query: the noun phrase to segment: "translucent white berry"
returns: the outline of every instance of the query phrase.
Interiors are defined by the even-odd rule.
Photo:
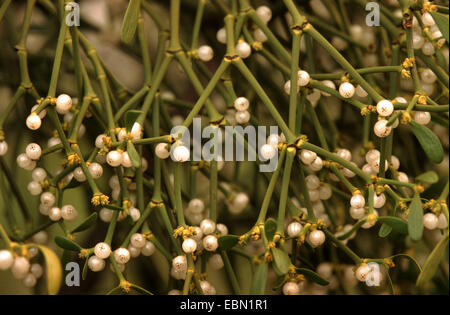
[[[95,255],[94,255],[90,257],[88,261],[88,266],[91,271],[96,272],[102,271],[105,267],[106,264],[104,260]]]
[[[0,270],[6,270],[12,267],[14,262],[14,258],[12,254],[9,250],[0,250]]]
[[[145,256],[151,256],[155,252],[155,248],[154,244],[150,241],[146,241],[145,245],[141,248],[141,254]]]
[[[203,45],[198,48],[197,53],[200,60],[206,62],[211,61],[214,56],[214,52],[212,48],[210,46],[206,45]]]
[[[300,158],[303,163],[307,165],[309,165],[317,158],[317,154],[314,152],[309,150],[303,149],[300,152]]]
[[[249,102],[247,98],[243,97],[238,97],[234,102],[234,106],[237,111],[244,111],[248,110],[249,106]]]
[[[143,248],[147,242],[146,238],[141,234],[139,233],[135,233],[131,236],[130,241],[131,245],[134,247],[139,248]]]
[[[377,121],[374,126],[374,132],[378,137],[382,138],[386,137],[390,134],[392,130],[392,126],[386,126],[388,121],[385,119],[381,119]]]
[[[424,25],[429,27],[435,25],[435,22],[431,14],[427,12],[423,14],[421,19]]]
[[[0,141],[0,156],[2,156],[6,155],[6,154],[8,150],[8,146],[7,142],[3,141]]]
[[[363,194],[356,194],[351,197],[350,202],[351,207],[356,208],[363,208],[365,204],[365,198],[361,195]]]
[[[170,156],[170,152],[168,149],[168,144],[166,143],[160,143],[156,145],[155,152],[156,156],[161,159],[165,159],[169,157]]]
[[[126,168],[129,168],[133,166],[133,164],[131,160],[127,151],[126,151],[122,153],[122,160],[121,165]]]
[[[220,254],[213,254],[209,259],[208,263],[212,268],[213,269],[215,270],[219,270],[224,267],[224,263]]]
[[[302,87],[308,85],[310,82],[310,76],[308,72],[301,70],[299,70],[297,75],[298,77],[298,85]]]
[[[418,111],[414,113],[414,121],[422,125],[427,125],[431,120],[431,116],[430,112]]]
[[[346,82],[345,82],[340,85],[339,90],[340,95],[345,98],[352,98],[355,93],[355,88],[352,83]]]
[[[256,13],[258,16],[262,21],[262,22],[266,24],[267,23],[271,20],[272,16],[272,12],[270,8],[264,5],[261,6],[260,6],[256,9]]]
[[[100,149],[102,149],[104,147],[104,143],[103,139],[107,136],[105,134],[101,134],[97,136],[95,142],[95,146]]]
[[[115,259],[117,263],[124,264],[126,264],[130,259],[130,253],[128,249],[124,248],[119,248],[114,251],[114,259]]]
[[[437,228],[438,226],[439,220],[437,216],[433,213],[426,213],[423,217],[423,223],[424,227],[430,230],[433,230]]]
[[[104,242],[100,242],[95,245],[94,250],[95,255],[101,259],[105,259],[109,257],[111,253],[111,248],[108,244]]]
[[[294,221],[295,222],[291,222],[287,227],[287,232],[289,236],[290,237],[295,237],[299,236],[300,233],[302,229],[302,225],[298,222]]]
[[[350,211],[350,215],[353,219],[358,220],[362,219],[365,215],[365,209],[363,208],[357,208],[351,207],[349,213]]]
[[[50,192],[45,192],[41,194],[40,199],[41,203],[46,206],[49,207],[53,206],[56,200],[55,196]]]
[[[201,213],[203,212],[205,208],[204,204],[202,200],[197,198],[195,198],[191,200],[188,205],[188,209],[193,213],[196,214]]]
[[[268,144],[264,144],[260,149],[260,154],[263,159],[266,160],[273,158],[277,152],[276,148],[273,146]]]
[[[41,119],[37,114],[33,112],[27,117],[26,124],[28,128],[32,130],[36,130],[40,128],[41,124]]]
[[[319,230],[316,230],[309,233],[308,238],[308,240],[310,244],[312,247],[316,247],[321,245],[324,243],[325,239],[325,235],[323,231]]]
[[[423,82],[427,84],[432,84],[436,81],[437,77],[433,71],[431,69],[427,68],[423,70],[420,75],[422,82]]]
[[[441,213],[438,218],[438,228],[441,229],[446,229],[448,226],[448,222],[446,217],[444,213]]]
[[[244,41],[240,41],[236,46],[236,51],[240,58],[244,59],[250,56],[251,52],[251,47],[248,43]]]
[[[226,44],[226,32],[225,28],[220,28],[222,29],[219,29],[216,35],[216,38],[220,43],[225,44]]]
[[[194,252],[197,248],[197,242],[192,238],[187,238],[183,241],[182,246],[182,248],[185,253],[189,254]]]
[[[203,238],[203,247],[208,251],[215,251],[218,247],[218,241],[216,236],[212,235],[207,235],[207,236]]]
[[[123,156],[121,152],[115,150],[111,150],[113,151],[108,152],[106,159],[107,162],[110,166],[115,167],[121,165],[123,158]]]
[[[368,96],[368,93],[361,87],[362,86],[358,84],[356,87],[356,88],[355,92],[358,97],[364,98]]]
[[[201,221],[200,226],[202,233],[206,235],[214,233],[214,232],[216,228],[216,223],[213,221],[209,219],[205,219]]]
[[[97,179],[101,177],[103,173],[103,167],[98,163],[94,162],[89,164],[88,169],[91,176],[95,179]]]
[[[291,281],[287,281],[283,286],[282,290],[284,295],[299,295],[300,291],[300,287],[299,286],[296,282]]]
[[[366,264],[362,264],[357,268],[355,272],[355,276],[357,280],[362,282],[366,281],[371,272],[371,270],[370,266]]]
[[[392,103],[388,100],[382,100],[377,103],[377,111],[379,115],[384,117],[389,116],[391,115],[394,109],[394,107]]]
[[[50,219],[50,220],[54,221],[58,221],[62,218],[61,209],[57,207],[52,207],[49,211],[48,215]]]
[[[61,209],[61,215],[63,219],[68,221],[72,221],[76,219],[78,215],[78,213],[75,207],[71,205],[64,205]]]
[[[27,189],[30,194],[36,196],[41,194],[42,192],[42,187],[39,182],[33,181],[32,181],[27,185]]]
[[[46,171],[42,168],[37,168],[32,171],[32,177],[34,181],[39,182],[44,181],[46,179],[47,175]]]
[[[249,122],[250,118],[250,113],[247,111],[237,111],[235,115],[236,122],[239,124],[245,124]]]
[[[185,162],[189,160],[190,154],[189,150],[186,146],[182,145],[177,145],[173,151],[173,157],[175,161],[180,162]]]
[[[56,111],[60,114],[64,114],[68,113],[72,106],[72,99],[69,95],[65,94],[62,94],[58,96],[56,100]]]

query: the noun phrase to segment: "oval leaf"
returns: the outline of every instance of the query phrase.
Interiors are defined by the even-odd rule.
[[[275,247],[274,246],[271,250],[273,255],[273,261],[281,275],[285,274],[289,272],[290,262],[289,255],[285,252],[282,250]]]
[[[56,295],[59,291],[61,285],[63,272],[62,271],[62,267],[59,259],[55,253],[52,250],[45,246],[36,244],[35,246],[39,248],[44,257],[46,264],[47,286],[47,290],[49,295]]]
[[[443,35],[447,42],[448,44],[449,42],[449,17],[444,15],[437,12],[430,12],[436,24]]]
[[[415,194],[410,205],[408,219],[408,232],[410,237],[413,241],[417,241],[422,238],[423,230],[423,212],[422,205],[419,195]]]
[[[251,286],[250,290],[250,294],[253,295],[263,295],[265,292],[268,270],[268,265],[266,261],[264,260],[257,268],[253,277]]]
[[[392,227],[391,227],[385,223],[384,222],[380,228],[378,233],[379,237],[384,238],[388,236],[391,232],[392,231]]]
[[[134,145],[131,141],[128,141],[127,144],[127,152],[132,163],[135,168],[139,168],[141,165],[141,158]]]
[[[435,163],[441,163],[444,157],[444,153],[442,145],[438,137],[428,128],[415,122],[411,120],[410,125],[414,134],[418,140],[422,147],[425,152],[431,161]]]
[[[227,235],[223,236],[218,239],[219,249],[225,251],[229,250],[237,244],[239,240],[239,237],[234,235]]]
[[[266,220],[264,228],[266,236],[269,242],[272,241],[277,228],[277,224],[275,220],[271,218],[270,218]]]
[[[416,177],[416,181],[419,181],[424,183],[433,184],[438,182],[439,180],[439,178],[436,172],[432,171],[428,171]]]
[[[88,265],[88,260],[90,259],[86,258],[85,261],[82,272],[82,280],[85,280],[86,279],[88,270],[89,270]]]
[[[97,220],[98,215],[95,212],[88,217],[78,226],[71,231],[71,234],[80,232],[86,230],[95,224]]]
[[[423,285],[424,283],[432,279],[435,274],[441,260],[445,253],[446,247],[448,243],[449,239],[449,235],[446,235],[436,246],[428,258],[417,280],[416,285],[419,286]]]
[[[299,273],[304,275],[306,279],[307,279],[320,285],[325,286],[329,284],[329,281],[326,280],[313,271],[305,268],[296,268],[296,271]]]
[[[135,33],[137,27],[140,9],[140,0],[130,0],[124,18],[122,25],[121,32],[121,38],[123,42],[128,43],[131,41]]]
[[[379,217],[377,220],[389,226],[389,227],[397,232],[404,234],[408,234],[408,225],[406,221],[397,217],[389,216],[382,216],[384,217]],[[387,230],[383,231],[387,233]]]
[[[78,252],[82,250],[82,247],[81,247],[77,244],[69,239],[65,237],[60,236],[56,236],[55,239],[55,243],[60,247],[63,249],[67,250],[74,251]]]
[[[125,113],[125,127],[128,133],[129,132],[131,131],[133,126],[137,119],[142,113],[142,111],[138,110],[130,110]]]

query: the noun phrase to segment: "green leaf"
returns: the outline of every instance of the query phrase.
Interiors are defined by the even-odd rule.
[[[140,10],[140,0],[130,0],[123,21],[121,31],[121,38],[123,42],[128,43],[131,41],[135,33],[137,27]]]
[[[128,133],[129,132],[131,131],[133,126],[137,119],[142,113],[142,111],[138,110],[130,110],[125,113],[125,127]]]
[[[250,295],[263,295],[265,292],[268,270],[268,265],[266,261],[264,260],[257,268],[253,277],[250,289]]]
[[[69,239],[65,237],[60,236],[56,236],[55,239],[55,243],[60,247],[63,249],[67,250],[74,251],[78,252],[82,250],[82,247],[81,247],[77,244]]]
[[[391,227],[385,223],[383,223],[379,230],[378,235],[379,237],[384,238],[388,236],[391,232],[392,231],[392,227]]]
[[[279,275],[282,275],[288,273],[290,265],[291,265],[290,259],[288,254],[284,251],[275,247],[271,248],[271,249],[273,256],[273,261],[276,266],[278,271],[282,274]]]
[[[131,141],[127,141],[127,152],[132,163],[135,168],[139,168],[141,165],[141,158],[134,145]]]
[[[326,280],[313,271],[309,269],[303,268],[296,268],[296,271],[299,273],[304,275],[306,279],[307,279],[320,285],[325,286],[329,284],[329,281]]]
[[[47,290],[49,295],[56,295],[59,291],[61,285],[63,272],[62,271],[62,267],[59,259],[55,253],[52,250],[45,246],[36,244],[35,246],[39,248],[44,257],[46,264],[47,286]]]
[[[399,233],[404,234],[408,234],[408,225],[406,221],[397,217],[389,216],[385,216],[377,218],[377,220],[387,225],[394,230]]]
[[[71,234],[81,232],[88,229],[96,223],[97,219],[98,216],[96,212],[95,212],[92,214],[84,220],[81,224],[74,228],[71,232]]]
[[[89,270],[88,265],[88,260],[90,259],[86,258],[85,261],[82,272],[82,280],[85,280],[87,276],[88,268]]]
[[[449,239],[448,233],[436,246],[428,258],[424,266],[422,271],[419,276],[416,283],[417,286],[420,286],[432,279],[435,274],[440,262],[444,255]]]
[[[433,184],[437,183],[439,181],[439,177],[436,172],[432,171],[428,171],[416,177],[416,181],[419,181],[424,183]]]
[[[223,236],[218,239],[219,249],[225,251],[229,250],[237,244],[239,240],[239,237],[234,235],[227,235]]]
[[[271,218],[270,218],[266,220],[264,228],[266,236],[269,242],[272,241],[277,228],[277,224],[275,220]]]
[[[422,205],[419,195],[415,194],[410,205],[408,219],[408,232],[410,237],[413,241],[417,241],[421,239],[423,234],[423,212]]]
[[[414,134],[418,140],[422,147],[425,152],[431,161],[435,163],[441,163],[444,157],[444,153],[442,145],[438,137],[428,128],[415,122],[411,120],[410,125]]]
[[[447,42],[448,44],[449,42],[449,17],[445,15],[441,14],[437,12],[430,12],[436,24],[443,35]]]

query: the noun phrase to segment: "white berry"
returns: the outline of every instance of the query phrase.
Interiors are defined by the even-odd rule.
[[[377,111],[379,115],[384,117],[389,116],[391,115],[394,109],[394,107],[392,103],[388,100],[382,100],[377,103]]]
[[[130,253],[128,249],[124,248],[119,248],[114,251],[114,259],[115,259],[117,263],[124,264],[126,264],[130,259]]]
[[[68,113],[72,106],[72,99],[69,95],[65,94],[60,94],[56,100],[56,111],[60,114],[64,114]]]
[[[207,45],[203,45],[198,48],[197,53],[200,60],[206,62],[210,61],[214,57],[214,53],[213,49],[209,46]]]
[[[340,85],[339,90],[340,95],[345,98],[352,98],[355,93],[355,88],[352,83],[346,82],[345,82]]]

